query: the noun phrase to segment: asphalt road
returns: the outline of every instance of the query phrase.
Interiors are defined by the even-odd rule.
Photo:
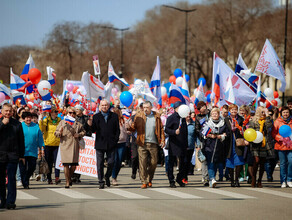
[[[228,182],[221,182],[217,184],[217,188],[213,189],[202,186],[200,172],[196,171],[194,176],[189,176],[189,183],[185,188],[179,187],[173,189],[169,188],[168,181],[163,168],[158,166],[153,182],[153,188],[140,189],[141,184],[138,178],[135,180],[130,179],[131,168],[122,168],[118,180],[119,186],[107,188],[102,190],[98,189],[97,179],[85,176],[81,177],[82,183],[73,185],[70,189],[64,189],[64,177],[62,173],[61,177],[63,182],[59,185],[48,185],[42,182],[31,181],[31,189],[25,190],[19,187],[16,204],[17,208],[13,210],[0,209],[0,220],[13,219],[48,219],[52,220],[63,219],[119,219],[216,219],[292,219],[292,188],[280,189],[279,176],[279,168],[277,168],[274,174],[274,183],[267,183],[264,175],[263,189],[256,188],[252,189],[248,184],[242,183],[240,188],[231,188]]]

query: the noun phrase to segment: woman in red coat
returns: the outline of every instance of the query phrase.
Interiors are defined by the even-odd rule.
[[[292,123],[291,116],[289,108],[285,106],[281,109],[280,113],[280,117],[274,122],[273,130],[272,131],[272,135],[275,140],[275,150],[278,150],[278,153],[280,161],[280,173],[281,187],[284,188],[288,186],[288,187],[292,188],[292,149],[291,142],[289,143],[279,134],[279,130],[281,126],[285,125],[289,125],[292,130]]]

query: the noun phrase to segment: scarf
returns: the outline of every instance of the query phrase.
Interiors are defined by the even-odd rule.
[[[219,120],[214,120],[211,118],[208,120],[207,125],[212,131],[214,133],[218,132],[217,133],[217,134],[219,133],[219,129],[223,126],[224,126],[225,123],[221,116],[220,115]]]
[[[292,117],[292,116],[290,116],[285,120],[282,115],[281,117],[288,125],[290,121]]]
[[[264,134],[263,135],[262,147],[265,147],[266,143],[266,140],[264,132],[264,128],[265,118],[261,118],[263,119],[259,119],[258,122],[260,126],[260,130],[259,131]]]

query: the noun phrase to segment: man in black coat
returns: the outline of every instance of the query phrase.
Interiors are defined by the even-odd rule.
[[[110,177],[112,173],[113,166],[114,164],[115,152],[119,138],[120,132],[118,115],[108,110],[110,106],[107,100],[102,100],[100,103],[100,112],[94,115],[92,120],[87,121],[90,127],[91,125],[92,132],[96,132],[95,143],[97,168],[99,184],[100,184],[99,188],[103,190],[105,183],[110,188]],[[104,176],[104,156],[105,152],[107,156],[107,171]],[[105,182],[104,182],[103,178],[105,178]]]
[[[2,110],[2,114],[3,116],[0,120],[0,198],[1,202],[0,204],[0,208],[15,209],[16,193],[16,176],[17,166],[19,161],[25,163],[24,156],[25,149],[24,140],[24,136],[22,127],[21,123],[16,120],[12,118],[12,104],[4,103]],[[7,199],[6,196],[6,188],[5,184],[6,172],[7,170],[8,182],[7,188],[8,190]]]
[[[182,187],[186,186],[182,181],[186,173],[186,153],[188,145],[188,134],[186,120],[185,118],[181,118],[178,113],[178,108],[182,103],[177,101],[174,105],[175,112],[167,118],[165,129],[165,133],[169,134],[169,147],[168,151],[169,155],[168,170],[168,177],[171,188],[176,188],[174,179],[173,170],[174,163],[177,156],[179,159],[179,172],[177,175],[176,182]]]

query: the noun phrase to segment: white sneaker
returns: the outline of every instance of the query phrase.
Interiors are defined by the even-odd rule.
[[[283,182],[281,186],[281,188],[286,188],[287,186],[286,182]]]
[[[117,180],[113,178],[112,181],[112,185],[114,186],[118,186]]]
[[[37,181],[39,181],[41,179],[41,175],[38,174],[35,179]]]
[[[287,182],[288,187],[291,188],[292,188],[292,182]]]
[[[216,187],[216,183],[217,183],[215,179],[214,179],[210,181],[209,182],[209,187],[211,188],[215,188]]]
[[[22,182],[21,181],[17,181],[17,186],[20,187],[22,186]]]

